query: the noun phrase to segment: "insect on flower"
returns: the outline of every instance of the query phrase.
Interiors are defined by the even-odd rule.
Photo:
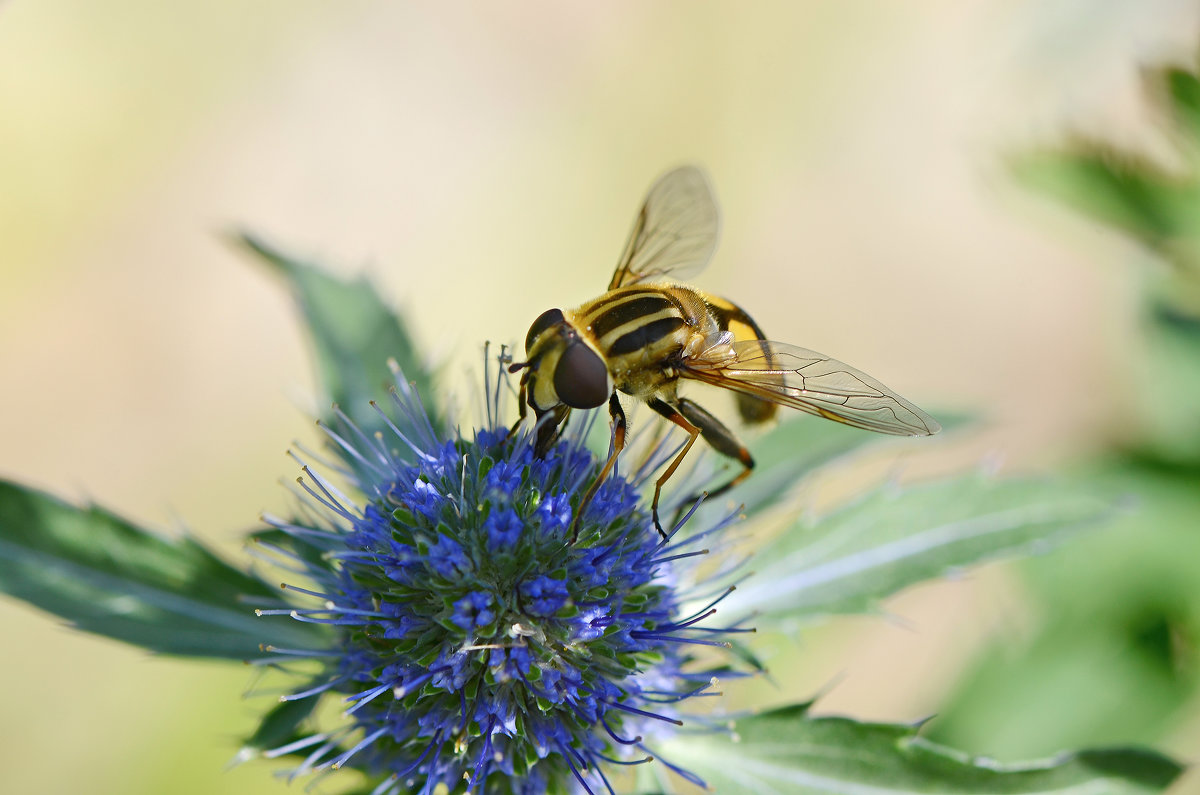
[[[708,383],[737,393],[739,414],[749,424],[771,420],[779,404],[863,429],[893,435],[924,436],[936,433],[941,426],[929,415],[875,379],[843,363],[807,349],[768,340],[753,319],[735,304],[673,281],[702,272],[716,248],[720,214],[707,180],[698,168],[687,166],[667,172],[651,186],[605,294],[573,310],[549,309],[533,321],[525,341],[527,361],[512,364],[510,372],[521,371],[518,427],[532,407],[538,429],[536,452],[545,454],[572,410],[598,408],[607,401],[612,421],[612,451],[604,467],[585,495],[575,516],[579,517],[624,448],[627,422],[617,392],[633,396],[689,434],[688,440],[656,481],[651,513],[658,532],[667,538],[657,515],[661,491],[699,436],[718,452],[743,464],[744,470],[706,496],[718,496],[747,478],[755,465],[750,452],[727,427],[701,406],[677,393],[681,378]]]

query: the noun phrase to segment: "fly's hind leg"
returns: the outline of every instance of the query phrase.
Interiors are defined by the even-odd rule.
[[[749,477],[755,465],[754,460],[749,451],[736,437],[733,433],[714,416],[696,403],[685,398],[678,398],[677,403],[679,410],[688,421],[699,429],[701,437],[716,451],[741,463],[744,467],[743,471],[722,485],[703,494],[708,498],[715,497],[725,493]],[[683,501],[672,522],[676,524],[687,506],[699,498],[701,494],[694,494]]]
[[[574,518],[571,525],[570,544],[574,544],[578,536],[580,521],[588,505],[614,465],[618,455],[625,446],[627,424],[626,417],[615,390],[610,397],[609,404],[609,411],[613,426],[612,429],[611,452],[607,461],[583,497],[576,509]]]
[[[652,504],[652,516],[655,528],[665,541],[669,536],[664,530],[659,519],[658,508],[662,487],[674,473],[698,437],[703,433],[702,429],[688,419],[680,409],[657,397],[648,401],[649,407],[673,423],[679,426],[689,434],[689,438],[682,448],[661,476],[657,479]]]

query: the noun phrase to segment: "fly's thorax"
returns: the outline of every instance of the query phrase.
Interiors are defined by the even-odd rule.
[[[580,307],[574,314],[576,324],[590,336],[596,348],[610,363],[610,369],[615,373],[619,368],[618,362],[658,361],[666,352],[682,345],[688,331],[701,319],[684,307],[674,294],[674,289],[664,286],[637,285],[612,291]]]
[[[693,337],[711,324],[703,299],[687,288],[670,285],[651,285],[639,284],[613,290],[583,305],[570,314],[572,324],[586,335],[605,361],[616,388],[625,393],[640,397],[649,397],[675,378],[671,363],[677,361]]]

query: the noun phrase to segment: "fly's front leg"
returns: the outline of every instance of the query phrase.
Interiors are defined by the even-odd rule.
[[[607,461],[587,491],[576,509],[571,528],[570,544],[574,544],[577,538],[581,519],[587,507],[602,483],[615,464],[618,455],[625,446],[627,423],[626,417],[615,390],[609,398],[609,409],[612,425],[611,451]]]
[[[560,404],[547,411],[540,411],[534,406],[536,434],[534,450],[536,457],[543,458],[558,440],[565,429],[565,423],[569,416],[571,409],[564,405]],[[547,414],[551,415],[549,420],[542,420]]]
[[[522,377],[519,384],[518,401],[518,419],[507,434],[505,441],[507,442],[513,438],[523,423],[528,413],[527,393],[528,371]]]
[[[652,515],[655,527],[664,540],[668,539],[668,535],[663,529],[659,519],[658,508],[662,487],[674,473],[698,437],[702,433],[702,429],[692,422],[676,407],[659,398],[652,398],[648,403],[649,407],[690,434],[689,439],[664,472],[656,481],[654,495],[652,503]]]
[[[755,465],[754,461],[748,449],[738,440],[734,434],[715,417],[696,403],[685,398],[678,398],[677,403],[679,410],[688,421],[698,428],[701,436],[715,451],[738,461],[745,467],[743,471],[721,486],[705,493],[705,497],[713,497],[723,494],[749,477]],[[674,518],[677,522],[686,505],[698,499],[701,495],[693,495],[682,503]]]

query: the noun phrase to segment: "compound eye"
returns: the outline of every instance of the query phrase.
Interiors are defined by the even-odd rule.
[[[533,323],[528,332],[525,343],[525,350],[528,355],[534,343],[541,334],[548,329],[554,326],[565,323],[565,317],[560,309],[550,309],[541,314]]]
[[[568,407],[582,409],[596,408],[604,404],[610,395],[607,369],[603,360],[590,348],[584,343],[576,341],[568,345],[558,361],[554,374],[554,387],[558,397]]]

